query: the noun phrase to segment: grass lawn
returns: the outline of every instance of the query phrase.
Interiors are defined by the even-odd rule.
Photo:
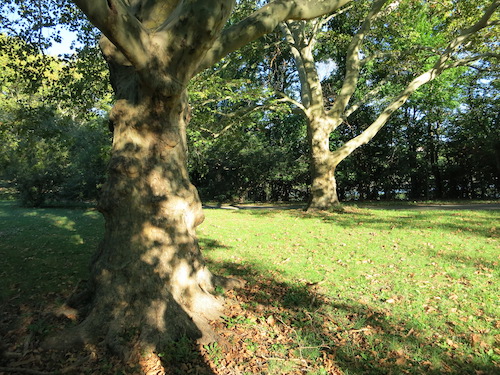
[[[209,345],[200,351],[208,363],[210,374],[458,374],[500,374],[500,255],[499,236],[500,210],[400,210],[347,207],[346,212],[308,213],[298,210],[205,210],[206,220],[197,230],[203,251],[214,272],[239,277],[248,281],[244,289],[228,292],[227,316],[217,327],[229,345]],[[13,306],[29,306],[25,315],[33,314],[26,331],[41,336],[52,328],[31,310],[61,303],[81,277],[85,277],[87,261],[95,248],[102,232],[102,219],[96,211],[79,209],[24,209],[4,200],[0,205],[0,275],[1,279],[0,304],[12,311]],[[3,312],[2,319],[12,325],[12,320]],[[12,351],[20,346],[11,340]]]

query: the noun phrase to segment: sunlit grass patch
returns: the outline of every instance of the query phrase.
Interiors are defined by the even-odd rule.
[[[268,297],[275,304],[280,303],[283,308],[295,308],[321,315],[321,321],[313,329],[324,329],[326,315],[336,335],[323,334],[336,348],[337,359],[341,366],[356,373],[385,373],[390,372],[431,373],[436,372],[469,373],[473,371],[494,372],[500,359],[499,343],[500,319],[498,312],[500,291],[499,244],[497,224],[500,215],[498,211],[466,211],[436,210],[428,211],[367,209],[355,208],[341,212],[313,214],[300,211],[206,211],[207,219],[200,229],[201,244],[216,238],[221,246],[207,246],[205,253],[216,265],[226,263],[222,271],[240,266],[253,271],[246,276],[258,280],[261,274],[297,287],[282,295],[278,301]],[[330,300],[319,307],[310,304],[317,292]]]

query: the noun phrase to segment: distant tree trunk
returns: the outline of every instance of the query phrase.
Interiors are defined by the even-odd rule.
[[[499,178],[500,176],[500,141],[496,140],[498,141],[493,141],[492,147],[495,157],[496,173]]]
[[[435,192],[434,193],[433,198],[436,199],[442,199],[444,194],[443,193],[443,185],[441,171],[437,163],[433,163],[431,167],[432,173],[434,177]]]
[[[329,135],[330,123],[325,119],[317,118],[309,121],[308,132],[308,138],[310,150],[311,191],[310,197],[307,209],[327,210],[339,204],[335,174],[335,170],[341,159],[329,150]]]
[[[407,156],[408,160],[409,173],[410,183],[410,189],[408,194],[410,199],[417,200],[422,198],[422,181],[421,174],[419,171],[418,153],[417,149],[419,149],[410,136],[408,139],[409,145],[409,151]]]
[[[434,194],[432,194],[432,199],[443,199],[443,191],[441,171],[439,167],[439,138],[437,134],[439,127],[439,123],[435,124],[435,129],[432,123],[429,123],[427,131],[428,139],[428,152],[430,168],[432,174],[434,178]]]

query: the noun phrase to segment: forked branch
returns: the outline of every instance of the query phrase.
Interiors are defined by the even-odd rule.
[[[92,23],[119,49],[136,68],[140,70],[145,67],[148,59],[147,53],[149,41],[149,33],[139,20],[132,13],[127,5],[121,0],[74,0],[75,4],[84,12]]]
[[[358,82],[362,65],[361,63],[360,52],[362,46],[366,35],[370,29],[373,20],[380,11],[387,0],[376,0],[373,4],[369,12],[356,35],[353,38],[348,48],[347,53],[346,71],[342,87],[336,100],[329,113],[337,117],[344,112],[350,100],[356,89]]]
[[[459,33],[457,37],[451,40],[443,54],[433,67],[412,80],[400,94],[387,106],[373,123],[360,134],[346,143],[335,151],[336,157],[342,160],[348,156],[356,149],[360,146],[369,142],[386,123],[394,111],[400,108],[417,89],[423,85],[435,79],[446,70],[452,68],[469,63],[468,59],[464,59],[450,62],[454,55],[467,40],[472,35],[489,25],[489,20],[500,4],[500,0],[494,0],[490,6],[486,9],[484,14],[475,24]]]

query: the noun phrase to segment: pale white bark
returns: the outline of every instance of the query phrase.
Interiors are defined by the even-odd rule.
[[[313,50],[315,43],[315,31],[317,32],[320,28],[313,28],[313,33],[309,37],[304,34],[304,23],[292,22],[283,25],[282,30],[291,49],[297,69],[301,86],[301,95],[302,105],[306,108],[305,113],[310,123],[321,116],[326,119],[320,123],[330,125],[328,132],[332,132],[338,126],[342,123],[343,114],[346,109],[350,99],[354,93],[356,89],[362,64],[360,57],[360,51],[365,37],[370,28],[372,21],[381,10],[384,5],[388,0],[377,0],[373,4],[362,25],[359,31],[353,39],[348,49],[347,68],[342,88],[332,108],[327,112],[325,112],[324,105],[324,99],[322,91],[321,84],[317,71],[313,54]]]
[[[282,102],[287,102],[292,104],[294,105],[301,110],[304,114],[305,115],[307,114],[307,110],[305,106],[300,102],[290,97],[283,93],[278,93],[282,98],[278,100]]]
[[[356,90],[362,65],[360,55],[361,48],[365,37],[369,31],[373,20],[381,10],[383,6],[388,0],[376,0],[373,4],[358,32],[353,38],[347,50],[347,56],[346,71],[342,87],[331,109],[328,111],[330,116],[337,117],[342,117],[343,112],[345,111],[352,96]]]
[[[307,113],[307,109],[311,107],[312,100],[313,102],[310,82],[308,78],[310,78],[307,73],[306,64],[304,53],[304,49],[308,47],[303,43],[303,39],[299,34],[303,33],[303,27],[304,25],[297,22],[293,22],[289,24],[287,23],[281,23],[281,29],[291,50],[299,77],[301,92],[301,96],[302,108],[304,108],[304,112]],[[295,28],[295,33],[292,32],[292,28]],[[306,51],[306,55],[311,54]],[[314,60],[311,61],[314,65]]]
[[[437,70],[431,69],[413,80],[410,83],[400,95],[387,106],[373,123],[359,135],[345,143],[345,144],[333,152],[341,161],[351,154],[355,150],[362,145],[368,143],[386,123],[392,114],[394,112],[402,106],[413,93],[422,85],[436,78],[439,74]]]

